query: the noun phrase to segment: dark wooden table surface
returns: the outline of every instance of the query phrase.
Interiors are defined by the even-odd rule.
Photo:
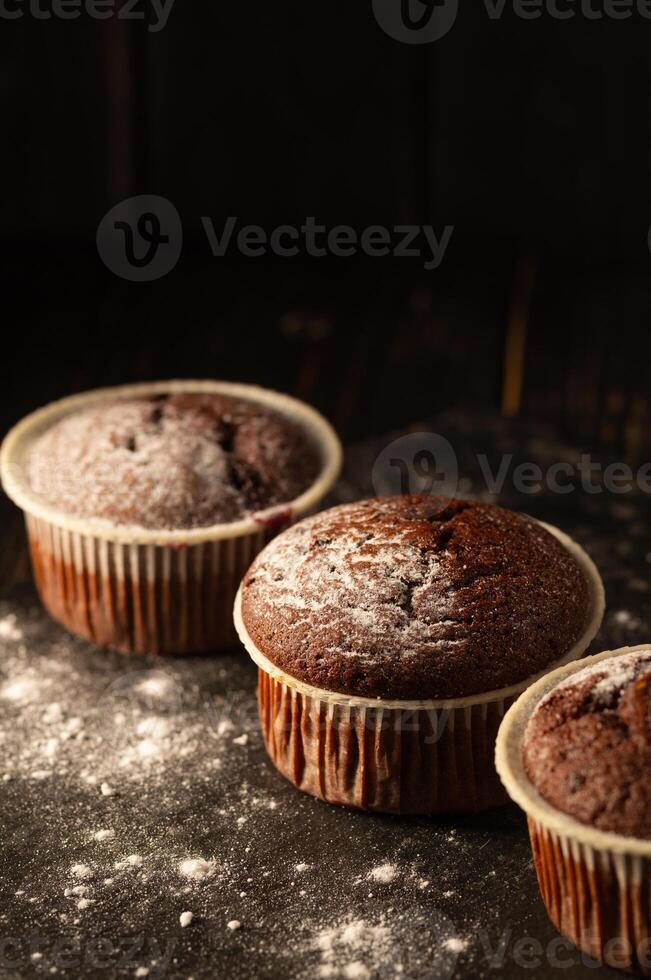
[[[560,977],[577,980],[617,975],[592,963],[557,937],[539,899],[523,816],[507,806],[473,818],[411,819],[367,815],[331,807],[295,791],[267,763],[255,718],[255,671],[239,649],[225,656],[159,660],[124,658],[72,638],[45,616],[31,587],[20,517],[5,499],[0,506],[2,529],[0,616],[0,785],[3,791],[0,812],[0,978],[34,977],[303,978],[419,978]],[[482,495],[551,521],[578,538],[598,563],[607,587],[608,612],[593,650],[646,641],[651,614],[649,506],[646,493],[520,493],[508,477],[498,497],[488,495],[478,454],[486,454],[494,471],[505,453],[545,468],[557,461],[576,462],[578,452],[543,427],[503,422],[497,417],[458,415],[442,416],[413,428],[445,434],[457,454],[462,495]],[[397,433],[350,448],[336,498],[344,501],[373,491],[374,460]],[[192,911],[191,925],[181,928],[179,916]]]

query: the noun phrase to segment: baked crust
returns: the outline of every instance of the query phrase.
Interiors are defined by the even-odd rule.
[[[337,507],[305,520],[282,534],[258,557],[243,580],[242,617],[250,637],[269,660],[291,676],[325,690],[366,697],[400,699],[458,698],[500,689],[523,681],[561,659],[583,633],[591,612],[590,588],[582,569],[567,548],[544,527],[529,517],[479,502],[426,497],[406,496],[362,501]]]

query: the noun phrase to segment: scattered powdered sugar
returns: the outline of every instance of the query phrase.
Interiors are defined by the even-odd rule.
[[[470,944],[468,940],[454,933],[451,922],[434,909],[428,914],[415,913],[411,917],[390,907],[384,914],[372,913],[363,917],[348,913],[324,925],[305,924],[310,936],[300,948],[314,952],[314,966],[310,975],[324,979],[370,980],[379,976],[429,976],[442,980],[449,980],[453,975],[459,955],[467,950]],[[428,943],[423,946],[418,943],[424,931],[428,932]]]
[[[208,860],[201,858],[193,858],[181,861],[178,867],[179,874],[184,878],[196,881],[202,881],[210,877],[215,873],[217,863],[213,860]]]
[[[86,879],[92,878],[94,874],[93,870],[90,866],[79,863],[73,865],[70,869],[71,874],[77,878]]]
[[[17,620],[15,614],[9,614],[0,620],[0,639],[17,642],[23,639],[23,632],[16,626]]]
[[[38,700],[41,694],[43,682],[36,676],[30,672],[15,677],[4,684],[0,688],[0,698],[22,704],[26,704]]]
[[[443,940],[443,948],[455,953],[460,953],[466,950],[469,944],[467,940],[456,937],[451,937]]]
[[[363,962],[355,961],[344,966],[343,971],[343,976],[348,980],[368,980],[371,976],[370,970],[368,968]]]
[[[102,829],[104,830],[99,830],[94,833],[93,837],[95,840],[100,842],[112,839],[115,837],[115,832],[111,829]]]
[[[0,773],[4,781],[20,775],[40,782],[52,777],[77,779],[108,800],[120,794],[126,783],[159,782],[180,766],[202,757],[206,781],[221,767],[221,755],[232,741],[239,753],[251,743],[248,729],[255,720],[248,703],[238,719],[239,705],[222,697],[204,698],[199,688],[184,684],[173,670],[133,670],[130,662],[120,657],[121,671],[105,680],[95,680],[92,673],[69,661],[79,642],[61,633],[46,655],[33,662],[29,642],[17,645],[0,636],[0,702],[3,708],[6,771]],[[2,619],[29,641],[38,634],[42,620],[34,619],[38,625],[21,627],[14,612]]]
[[[346,919],[340,924],[322,929],[312,940],[313,947],[319,954],[318,976],[324,978],[342,976],[365,978],[370,976],[369,964],[357,959],[357,954],[364,953],[371,964],[385,959],[391,939],[391,929],[385,925],[376,925],[361,919]]]
[[[20,679],[31,681],[28,700],[2,700],[3,792],[8,813],[25,814],[26,854],[10,869],[5,888],[30,928],[50,926],[53,934],[118,936],[116,923],[147,923],[147,944],[128,974],[159,977],[169,944],[185,954],[192,939],[208,962],[221,962],[215,935],[238,950],[234,980],[246,980],[256,949],[271,971],[298,980],[319,976],[357,977],[394,974],[404,965],[404,976],[427,977],[440,934],[431,908],[447,872],[429,867],[425,855],[403,854],[404,833],[391,848],[374,846],[370,858],[352,843],[361,832],[346,811],[330,811],[282,781],[264,757],[258,726],[254,672],[242,657],[198,658],[154,666],[88,647],[47,622],[40,610],[16,620],[25,636],[25,648],[0,640],[0,687]],[[408,897],[409,914],[388,909],[399,888]],[[144,761],[139,745],[150,742],[161,749]],[[190,928],[179,925],[182,912],[193,911]],[[342,910],[342,880],[351,883]],[[427,908],[422,917],[414,916],[413,902]],[[405,952],[416,942],[418,962]],[[425,892],[420,885],[427,878],[434,884]],[[45,951],[43,974],[52,962]],[[443,935],[458,934],[451,923]],[[246,745],[233,741],[247,733]]]
[[[84,896],[88,893],[89,889],[87,885],[79,885],[64,889],[64,897],[79,896]]]
[[[632,628],[639,626],[640,622],[639,618],[627,610],[618,610],[613,615],[613,620],[617,625]]]
[[[387,863],[378,866],[374,868],[369,872],[368,877],[369,879],[382,884],[387,884],[393,881],[398,876],[398,869],[395,865]]]
[[[141,868],[143,864],[143,859],[141,855],[137,854],[130,854],[124,859],[116,862],[114,866],[116,870],[122,870],[130,868]]]

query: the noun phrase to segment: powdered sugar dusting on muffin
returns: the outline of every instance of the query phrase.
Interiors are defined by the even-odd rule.
[[[587,825],[632,837],[651,839],[651,682],[651,649],[606,658],[572,674],[540,700],[527,723],[523,741],[523,762],[527,775],[542,797],[555,807]]]
[[[522,515],[476,502],[422,497],[397,497],[369,500],[337,507],[304,521],[279,536],[259,555],[246,575],[242,591],[242,616],[250,637],[266,657],[290,675],[320,688],[354,695],[400,699],[453,698],[502,688],[530,677],[566,653],[584,629],[591,605],[586,578],[571,553],[541,525]]]
[[[651,649],[635,652],[594,664],[570,675],[561,682],[541,700],[538,707],[541,706],[557,692],[582,685],[587,681],[596,679],[596,683],[590,688],[590,695],[593,702],[598,706],[611,703],[632,683],[651,670]]]
[[[437,626],[457,626],[452,619],[452,600],[445,594],[449,584],[440,562],[430,556],[422,556],[414,549],[404,528],[383,534],[379,552],[372,535],[352,527],[346,537],[327,539],[318,537],[322,517],[318,515],[305,522],[290,535],[285,535],[257,564],[253,574],[257,582],[264,585],[267,598],[277,611],[287,629],[296,630],[308,624],[317,639],[322,627],[329,627],[328,611],[345,608],[349,630],[332,649],[343,655],[354,655],[368,660],[376,654],[372,646],[391,634],[391,639],[400,638],[400,645],[405,651],[416,642],[436,638]],[[318,563],[311,560],[311,545],[313,541],[323,553]],[[418,613],[419,600],[427,594],[429,601],[422,618]],[[324,615],[324,621],[314,618],[315,613]],[[283,615],[286,610],[291,610],[292,616]]]
[[[290,501],[308,487],[318,471],[317,453],[305,434],[294,422],[265,407],[245,400],[218,395],[179,394],[154,398],[127,399],[91,405],[61,419],[43,434],[36,443],[27,464],[31,489],[67,513],[123,524],[151,528],[191,528],[233,521],[260,510]]]

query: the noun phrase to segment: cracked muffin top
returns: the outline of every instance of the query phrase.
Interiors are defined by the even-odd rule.
[[[255,560],[242,584],[242,619],[250,637],[266,658],[291,676],[322,689],[359,696],[409,700],[460,697],[496,690],[525,680],[560,659],[581,636],[591,612],[590,588],[583,572],[570,552],[538,522],[526,516],[478,502],[430,497],[405,496],[374,499],[339,506],[298,523],[274,540]]]
[[[590,666],[564,680],[543,698],[532,714],[525,731],[523,759],[527,775],[543,798],[563,812],[598,829],[651,840],[651,650],[626,654]]]
[[[237,520],[256,512],[291,501],[307,489],[318,475],[319,457],[307,434],[295,422],[253,401],[216,394],[181,393],[154,397],[106,401],[74,412],[54,424],[36,441],[27,463],[31,488],[53,505],[69,514],[149,529],[189,529]]]

